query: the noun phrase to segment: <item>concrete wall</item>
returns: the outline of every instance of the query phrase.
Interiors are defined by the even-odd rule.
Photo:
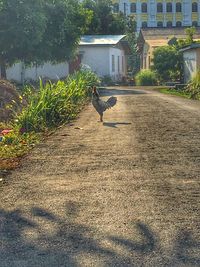
[[[48,79],[53,80],[58,80],[58,79],[66,77],[69,73],[69,64],[66,62],[57,64],[45,63],[44,65],[38,66],[27,67],[25,68],[23,64],[20,62],[7,69],[7,79],[15,81],[21,83],[24,81],[28,81],[31,80],[35,81],[39,79],[39,77]]]
[[[124,51],[118,48],[115,48],[107,46],[105,47],[99,46],[93,47],[95,46],[80,46],[79,51],[82,55],[82,63],[90,66],[92,70],[93,71],[100,77],[107,76],[111,76],[114,80],[118,80],[122,78],[122,76],[125,76],[127,65],[126,58],[124,54]],[[112,71],[112,56],[114,56],[115,67],[115,71]],[[124,70],[122,70],[122,57],[123,55],[124,66]],[[118,68],[118,56],[119,58],[119,71]]]
[[[81,46],[79,49],[79,50],[82,55],[82,59],[81,61],[82,63],[90,66],[92,70],[93,71],[100,77],[102,77],[108,75],[109,75],[110,71],[109,70],[109,48],[107,47],[103,47],[85,46]]]
[[[187,83],[192,77],[196,72],[199,66],[197,66],[197,49],[192,49],[184,52],[183,56],[184,60],[184,81]],[[198,49],[198,53],[200,53],[200,49]]]
[[[122,77],[126,75],[127,67],[126,57],[123,50],[121,50],[117,48],[110,48],[109,51],[109,55],[110,63],[109,61],[110,71],[110,76],[115,80],[121,80]],[[114,56],[115,68],[115,69],[113,72],[112,67],[112,56]],[[119,59],[119,63],[118,65],[118,61]]]

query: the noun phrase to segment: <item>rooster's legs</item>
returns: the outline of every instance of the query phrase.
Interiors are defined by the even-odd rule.
[[[100,122],[103,122],[103,114],[101,114],[100,117]]]

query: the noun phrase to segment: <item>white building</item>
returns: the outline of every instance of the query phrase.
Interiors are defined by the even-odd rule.
[[[137,28],[138,32],[141,28],[152,27],[172,27],[189,26],[193,25],[196,26],[200,26],[200,0],[113,0],[113,8],[114,12],[122,12],[127,15],[134,15],[136,19],[137,24]]]
[[[186,83],[191,80],[191,79],[196,73],[200,68],[200,44],[198,43],[194,43],[182,49],[184,62],[184,79],[185,83]]]
[[[81,55],[81,63],[91,66],[90,67],[99,77],[110,76],[113,80],[118,81],[122,79],[122,77],[126,76],[127,70],[127,56],[129,53],[129,48],[128,44],[124,39],[125,35],[86,35],[81,38],[81,41],[79,47],[79,52]]]
[[[40,78],[54,80],[58,80],[58,79],[66,77],[69,73],[69,66],[68,62],[65,62],[57,64],[46,63],[42,65],[38,66],[34,65],[27,67],[21,62],[19,62],[10,67],[6,69],[7,78],[8,80],[13,81],[20,83],[22,83],[26,81],[36,81]]]

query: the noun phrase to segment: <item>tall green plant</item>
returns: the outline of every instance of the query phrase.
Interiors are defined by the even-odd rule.
[[[191,95],[191,98],[200,100],[200,70],[198,70],[196,74],[193,77],[189,83],[187,87],[187,93],[188,91]]]
[[[143,86],[148,86],[155,85],[157,84],[157,80],[156,73],[154,71],[148,70],[142,70],[135,76],[136,84],[136,85]]]
[[[26,131],[33,131],[38,132],[43,131],[47,128],[52,127],[59,125],[67,120],[75,117],[80,107],[84,101],[89,95],[89,86],[91,86],[98,83],[98,79],[96,75],[90,71],[86,71],[82,72],[80,71],[68,77],[66,81],[59,81],[55,83],[48,82],[44,85],[41,80],[38,93],[30,93],[27,100],[28,104],[17,117],[17,127]]]

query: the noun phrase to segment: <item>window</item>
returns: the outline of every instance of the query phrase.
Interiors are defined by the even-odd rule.
[[[170,21],[167,22],[167,27],[170,27],[168,28],[172,27],[172,22]]]
[[[182,6],[180,2],[176,3],[176,12],[182,12]]]
[[[136,13],[136,3],[131,3],[130,8],[130,12],[132,13]]]
[[[198,12],[198,6],[197,2],[193,2],[192,5],[192,12]]]
[[[147,28],[147,22],[145,21],[143,22],[142,23],[142,28]]]
[[[160,21],[157,23],[157,27],[163,27],[163,23],[164,22]]]
[[[161,3],[157,3],[157,11],[158,13],[162,13],[163,11],[163,4]]]
[[[120,73],[120,56],[118,56],[118,73]]]
[[[125,3],[124,3],[124,15],[126,15],[126,14],[127,9],[126,11],[127,7],[126,8],[127,4]]]
[[[173,12],[172,11],[172,3],[167,3],[166,7],[166,11],[169,13]]]
[[[177,21],[176,23],[176,27],[181,27],[182,25],[181,21]]]
[[[124,72],[124,56],[122,56],[122,72]]]
[[[115,3],[113,6],[113,11],[114,13],[118,13],[119,11],[119,4]]]
[[[116,56],[112,55],[112,72],[115,72],[115,57]]]
[[[142,3],[141,7],[142,13],[147,13],[147,3]]]
[[[197,27],[198,26],[198,22],[197,21],[193,21],[192,23],[192,27],[193,26]]]

